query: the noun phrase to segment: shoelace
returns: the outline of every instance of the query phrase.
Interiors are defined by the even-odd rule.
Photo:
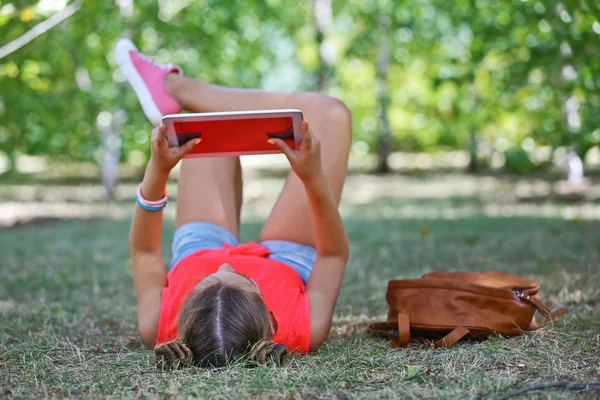
[[[167,70],[174,68],[174,65],[170,63],[168,64],[162,64],[158,63],[150,58],[139,52],[136,52],[137,56],[139,57],[146,62],[160,69]]]

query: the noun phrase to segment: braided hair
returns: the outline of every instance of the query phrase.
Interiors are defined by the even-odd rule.
[[[179,338],[172,341],[156,345],[154,349],[155,356],[157,367],[160,369],[178,369],[191,366],[194,364],[194,356],[190,348]]]
[[[248,359],[251,365],[257,366],[260,365],[267,365],[282,366],[288,353],[288,349],[285,345],[276,343],[266,338],[255,343],[250,349]]]

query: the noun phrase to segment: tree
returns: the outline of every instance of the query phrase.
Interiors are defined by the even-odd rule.
[[[491,154],[504,156],[507,169],[525,173],[546,165],[553,154],[570,147],[581,157],[600,143],[600,56],[600,7],[592,0],[507,0],[458,0],[454,2],[439,0],[305,0],[292,7],[277,0],[239,2],[208,0],[193,0],[178,2],[141,0],[137,2],[118,0],[111,2],[82,1],[80,11],[0,60],[0,147],[14,161],[18,154],[44,154],[58,161],[81,160],[100,162],[104,131],[123,115],[125,120],[120,131],[120,161],[148,158],[149,128],[133,92],[126,87],[111,50],[119,37],[126,35],[159,61],[179,63],[187,74],[218,84],[246,87],[275,86],[279,89],[319,90],[345,100],[352,112],[356,152],[375,151],[381,156],[378,170],[385,172],[390,151],[433,151],[471,148],[471,168]],[[0,4],[0,48],[62,10],[65,4],[44,1],[32,6],[29,0],[14,0]]]

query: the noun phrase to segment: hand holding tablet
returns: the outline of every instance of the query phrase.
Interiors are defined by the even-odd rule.
[[[209,113],[177,114],[164,116],[162,120],[166,127],[166,137],[170,147],[182,146],[191,140],[201,139],[201,143],[194,147],[185,157],[196,157],[235,156],[251,154],[265,154],[282,153],[275,143],[268,140],[274,138],[282,139],[291,149],[299,149],[302,138],[300,126],[303,116],[301,110],[289,109],[282,110],[263,110]]]

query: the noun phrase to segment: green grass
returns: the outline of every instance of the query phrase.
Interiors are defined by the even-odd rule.
[[[598,221],[566,220],[556,217],[486,217],[484,208],[496,201],[494,196],[462,195],[426,198],[405,194],[400,186],[367,203],[346,197],[343,213],[351,244],[351,255],[337,307],[334,325],[328,343],[313,354],[292,356],[284,368],[261,367],[253,370],[235,366],[222,370],[193,369],[176,372],[159,372],[154,367],[153,352],[141,345],[136,326],[136,306],[127,248],[128,220],[94,220],[54,221],[0,229],[0,397],[21,398],[56,397],[185,397],[240,398],[250,396],[294,398],[400,398],[412,396],[426,398],[492,398],[535,383],[555,381],[600,382],[600,225]],[[569,312],[551,327],[512,339],[494,338],[481,342],[461,343],[450,349],[431,350],[415,343],[404,349],[392,349],[388,342],[368,337],[363,331],[368,322],[386,315],[385,290],[389,278],[416,278],[429,271],[490,269],[525,275],[540,280],[545,302],[568,307]],[[247,213],[241,236],[251,240],[259,232],[262,213]],[[572,398],[576,393],[562,388],[530,393],[531,397]],[[164,236],[165,263],[170,255],[169,242],[173,232],[173,219],[167,219]],[[350,178],[348,193],[356,193],[360,184]],[[467,206],[470,213],[445,217]],[[579,396],[593,398],[598,392],[578,392]]]

